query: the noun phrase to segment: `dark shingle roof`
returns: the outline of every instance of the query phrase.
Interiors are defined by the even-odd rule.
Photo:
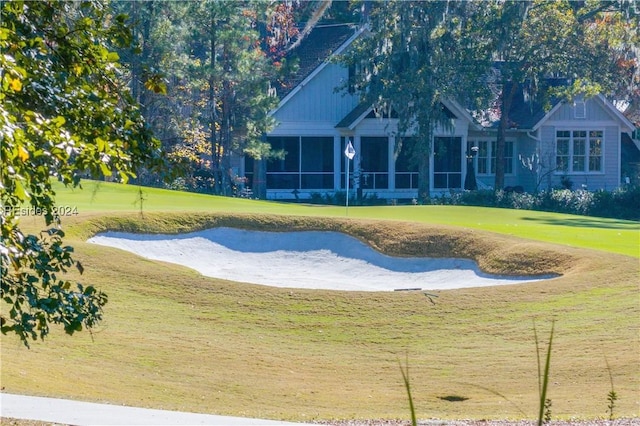
[[[282,99],[297,86],[320,65],[325,61],[344,43],[355,33],[355,26],[351,24],[334,24],[328,25],[318,24],[303,40],[298,47],[285,56],[287,60],[298,59],[298,70],[284,81],[279,82],[277,86],[278,96]]]
[[[518,88],[509,112],[509,129],[530,130],[545,116],[548,111],[544,106],[543,101],[548,101],[548,105],[552,106],[562,101],[554,96],[550,99],[545,99],[545,95],[550,88],[565,86],[571,83],[566,78],[548,78],[543,81],[543,85],[539,89],[539,95],[535,98],[529,95],[530,91],[530,83],[518,83]],[[499,116],[497,116],[495,121],[490,124],[489,128],[497,128],[499,125]],[[510,87],[503,89],[508,92]]]
[[[346,128],[348,127],[363,114],[372,106],[364,103],[361,103],[357,106],[340,121],[335,127],[338,128]]]

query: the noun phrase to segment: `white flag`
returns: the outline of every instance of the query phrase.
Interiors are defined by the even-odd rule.
[[[356,153],[356,152],[351,142],[350,140],[344,152],[345,156],[350,160],[352,160],[354,157]]]

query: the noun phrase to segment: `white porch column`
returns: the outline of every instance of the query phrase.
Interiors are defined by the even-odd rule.
[[[388,190],[390,191],[395,190],[395,154],[394,156],[395,151],[396,139],[395,135],[390,135],[388,139]]]
[[[356,154],[354,158],[353,165],[353,174],[356,176],[360,176],[361,166],[362,151],[361,146],[361,136],[356,133],[354,137],[354,141],[353,143]],[[360,187],[360,182],[354,182],[353,189],[356,190]]]

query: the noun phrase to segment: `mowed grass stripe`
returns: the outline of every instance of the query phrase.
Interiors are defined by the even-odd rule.
[[[56,333],[44,344],[35,344],[30,351],[3,337],[2,350],[2,381],[5,391],[200,412],[295,420],[347,418],[409,418],[409,411],[398,362],[408,360],[418,418],[534,418],[537,412],[537,375],[533,321],[543,337],[552,320],[556,320],[549,395],[553,402],[552,414],[558,418],[592,418],[605,416],[610,383],[604,356],[608,359],[619,399],[616,403],[617,416],[636,416],[639,406],[640,366],[638,362],[638,260],[632,257],[537,242],[465,228],[400,221],[215,212],[171,213],[150,211],[146,213],[88,214],[64,220],[69,238],[86,270],[82,278],[110,294],[105,321],[92,338],[86,333],[71,337]],[[214,226],[231,226],[267,230],[324,229],[349,233],[390,255],[454,255],[473,258],[488,272],[557,272],[563,276],[549,281],[491,288],[439,291],[434,305],[421,293],[353,293],[271,288],[203,277],[188,268],[146,260],[118,250],[84,243],[88,235],[108,229],[144,232],[182,232]],[[454,395],[469,399],[452,403],[440,398]]]

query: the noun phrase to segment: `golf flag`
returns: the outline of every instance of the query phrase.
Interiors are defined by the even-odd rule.
[[[351,142],[352,141],[349,141],[344,152],[345,156],[350,160],[352,160],[354,157],[356,153],[356,152]]]

